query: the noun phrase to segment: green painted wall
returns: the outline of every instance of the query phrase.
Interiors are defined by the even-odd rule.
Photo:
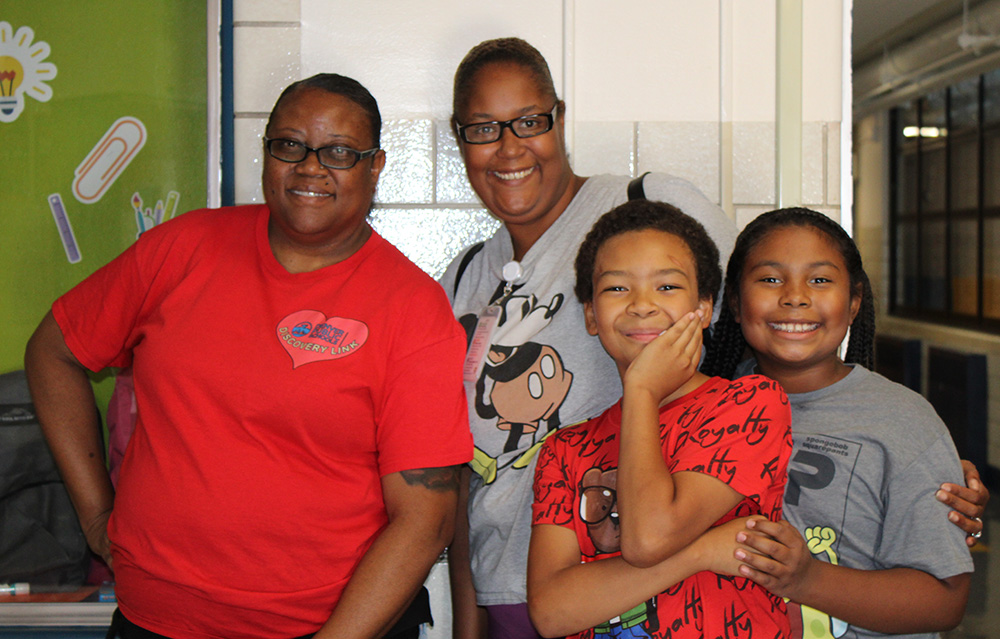
[[[190,0],[1,0],[0,5],[0,373],[22,368],[24,345],[54,299],[128,247],[137,237],[140,216],[145,227],[156,222],[158,201],[165,220],[176,202],[176,214],[206,205],[206,100],[207,43],[205,2]],[[60,200],[73,237],[61,231],[53,212]],[[95,148],[101,150],[89,171],[76,172]],[[110,385],[105,375],[98,394],[103,409]],[[119,119],[126,118],[113,133],[108,133]]]
[[[141,218],[144,226],[155,223],[160,202],[160,219],[206,205],[206,83],[207,51],[205,2],[189,0],[87,0],[3,0],[0,4],[0,373],[23,368],[24,345],[54,299],[135,242]],[[60,200],[73,234],[67,242],[53,213],[53,200]],[[96,147],[99,151],[89,171],[76,172]],[[102,399],[109,393],[107,380],[98,391]],[[109,131],[120,118],[126,118],[110,136]]]

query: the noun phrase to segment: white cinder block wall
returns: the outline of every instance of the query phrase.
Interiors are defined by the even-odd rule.
[[[761,212],[783,205],[807,205],[840,219],[841,169],[842,94],[851,90],[842,70],[844,0],[533,0],[424,0],[371,0],[235,0],[234,13],[236,203],[260,202],[261,137],[268,112],[282,88],[292,81],[328,70],[357,78],[378,98],[383,117],[382,145],[389,159],[380,182],[373,225],[426,270],[437,277],[460,248],[491,234],[497,223],[483,209],[470,189],[448,123],[451,112],[451,85],[455,68],[468,49],[484,39],[517,34],[535,45],[548,59],[559,94],[567,103],[567,136],[574,167],[578,174],[668,172],[691,180],[742,225]],[[776,106],[779,82],[801,100],[801,159],[790,166],[777,152]],[[801,77],[778,78],[778,11],[801,11],[801,62]],[[437,624],[429,633],[433,638],[451,636],[446,571],[440,564],[429,579]],[[778,174],[800,179],[801,201],[779,203]]]
[[[266,117],[282,87],[295,80],[327,70],[355,77],[377,96],[383,116],[383,144],[389,159],[381,180],[373,221],[378,230],[429,272],[438,276],[460,248],[490,234],[495,226],[470,189],[448,123],[451,112],[451,84],[455,68],[469,48],[484,39],[508,35],[522,36],[541,50],[549,62],[560,96],[568,102],[567,132],[573,164],[578,174],[668,172],[691,180],[742,225],[761,212],[783,205],[804,204],[840,219],[842,94],[849,79],[842,76],[843,1],[765,0],[621,0],[615,3],[592,0],[509,0],[499,3],[476,0],[377,0],[361,3],[338,0],[236,0],[234,10],[236,202],[260,202],[261,137]],[[801,161],[794,169],[801,180],[801,202],[779,202],[776,122],[778,8],[791,3],[802,11],[802,77],[785,79],[802,96]]]

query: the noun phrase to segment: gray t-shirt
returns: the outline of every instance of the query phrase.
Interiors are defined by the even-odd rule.
[[[621,397],[621,384],[614,361],[603,350],[598,339],[586,333],[582,308],[573,294],[575,257],[582,239],[601,215],[627,200],[628,177],[604,175],[589,177],[559,219],[539,238],[520,262],[523,274],[513,282],[513,292],[502,305],[503,313],[494,333],[484,369],[476,382],[466,382],[471,427],[476,446],[469,503],[471,566],[479,605],[517,604],[526,602],[526,563],[529,539],[535,454],[545,435],[559,427],[575,424],[600,414]],[[509,232],[502,226],[468,265],[454,294],[454,281],[463,250],[440,280],[452,300],[455,314],[470,333],[480,312],[503,292],[502,267],[512,260],[513,250]],[[691,183],[665,174],[648,174],[643,182],[647,199],[668,202],[701,222],[718,246],[723,270],[736,237],[735,224]]]
[[[949,508],[934,497],[942,482],[964,483],[961,467],[951,436],[931,405],[922,396],[861,366],[855,366],[845,378],[823,389],[788,396],[792,410],[793,451],[789,466],[783,514],[805,537],[814,555],[824,561],[853,568],[871,570],[905,567],[921,570],[941,579],[974,570],[964,533],[946,519]],[[806,629],[817,623],[839,639],[882,637],[887,635],[852,626],[811,608],[789,605],[789,615],[801,615]],[[890,636],[921,638],[939,637],[937,633]]]

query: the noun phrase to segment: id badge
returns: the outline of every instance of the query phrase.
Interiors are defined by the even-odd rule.
[[[486,356],[489,350],[491,338],[500,318],[501,308],[497,305],[489,305],[481,312],[478,318],[463,366],[463,381],[476,382],[482,371]]]

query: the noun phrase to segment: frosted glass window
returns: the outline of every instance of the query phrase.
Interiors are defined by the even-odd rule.
[[[500,223],[483,209],[455,209],[419,208],[397,209],[379,207],[372,213],[371,222],[374,229],[398,248],[421,268],[436,279],[440,278],[448,265],[463,248],[488,238],[499,228]]]

